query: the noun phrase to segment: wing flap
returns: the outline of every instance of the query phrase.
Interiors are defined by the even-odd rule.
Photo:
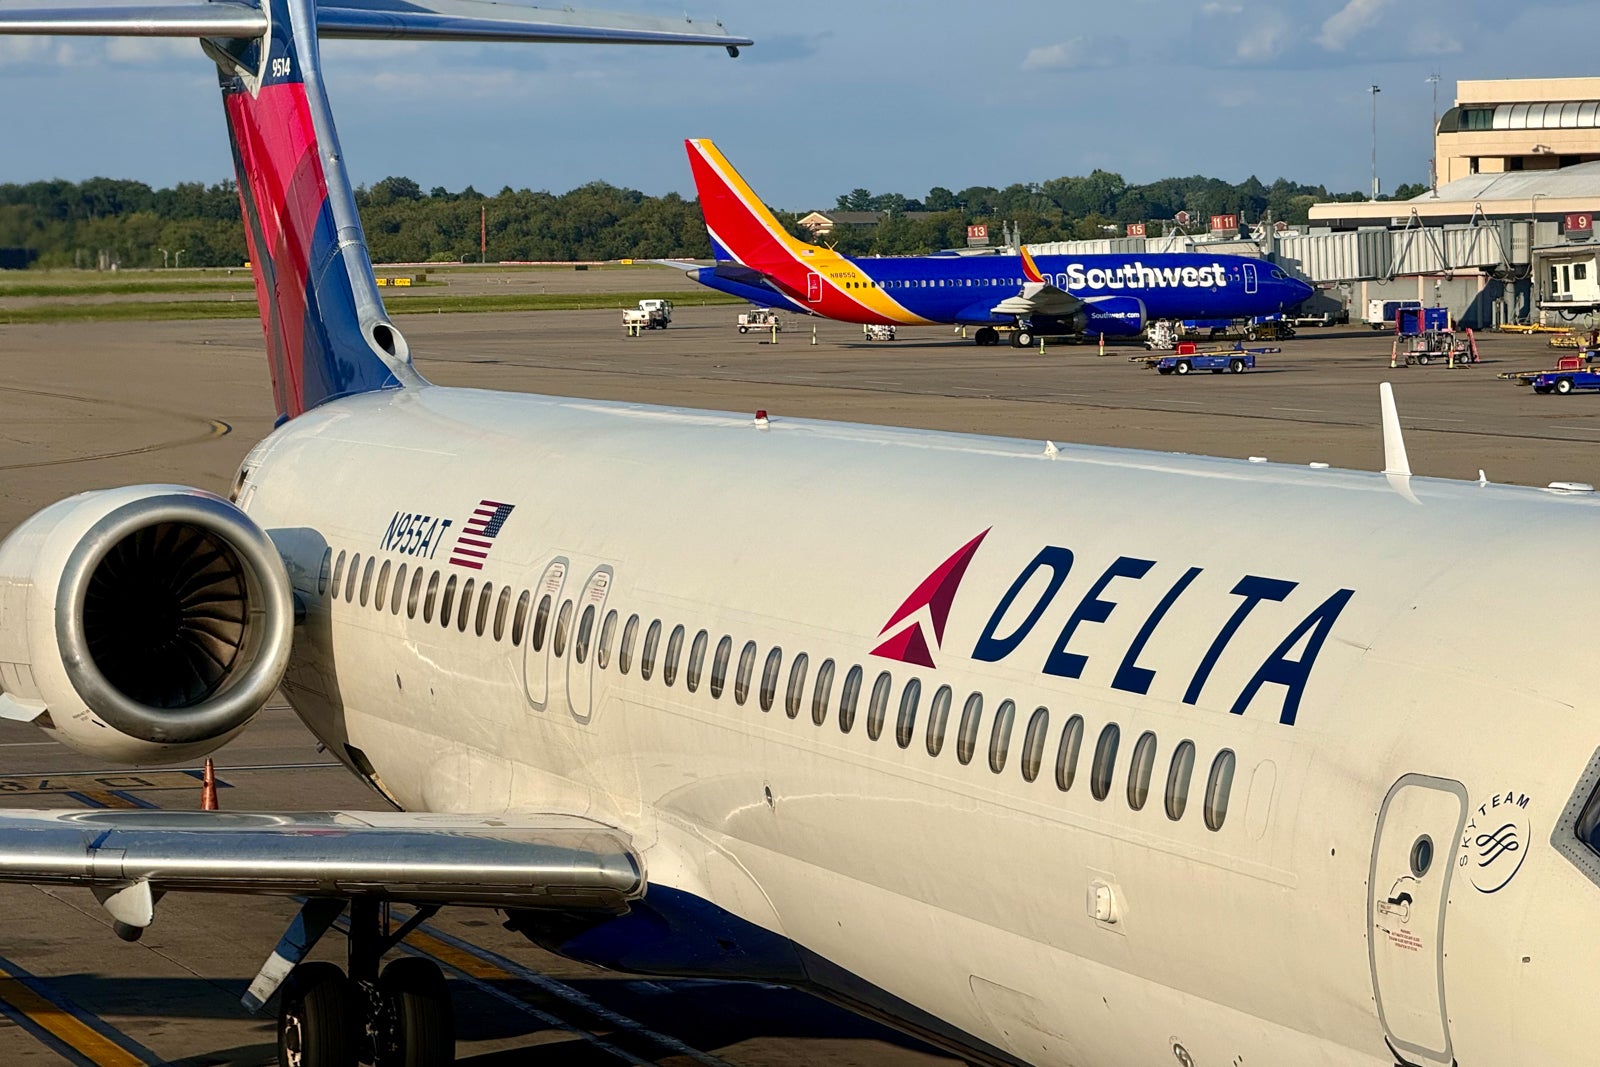
[[[1080,299],[1048,282],[1030,282],[1025,283],[1017,294],[1002,300],[990,310],[996,314],[1026,317],[1033,315],[1065,316],[1074,313],[1082,304]]]
[[[156,892],[177,890],[282,895],[363,896],[418,903],[620,910],[645,891],[643,864],[625,832],[584,819],[561,815],[508,817],[352,812],[291,813],[39,810],[18,809],[0,814],[0,882],[115,888],[145,881]]]

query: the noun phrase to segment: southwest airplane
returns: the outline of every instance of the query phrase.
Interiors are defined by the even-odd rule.
[[[715,260],[713,267],[690,267],[687,272],[699,283],[759,304],[863,324],[923,325],[938,323],[976,326],[977,345],[997,345],[1000,326],[1010,327],[1012,345],[1027,348],[1037,336],[1136,336],[1152,321],[1192,318],[1244,318],[1278,313],[1301,304],[1315,290],[1264,260],[1238,256],[1180,253],[1033,256],[1025,247],[1016,256],[935,255],[855,259],[791,236],[711,141],[690,139],[685,142]]]
[[[474,24],[457,2],[450,19],[273,0],[152,9],[0,11],[6,29],[194,33],[219,67],[280,425],[244,460],[228,498],[172,484],[93,489],[43,509],[0,545],[0,707],[86,754],[134,764],[192,760],[238,734],[279,685],[312,732],[388,802],[377,810],[316,813],[8,810],[0,818],[0,880],[89,888],[128,939],[150,924],[173,891],[296,895],[304,904],[249,989],[253,1008],[277,993],[281,1062],[296,1067],[449,1063],[453,1047],[446,985],[431,962],[381,957],[439,906],[499,908],[531,939],[575,958],[644,973],[755,978],[801,986],[896,1023],[974,1063],[1061,1067],[1590,1064],[1595,1040],[1584,1022],[1600,994],[1600,721],[1592,661],[1572,644],[1600,603],[1594,568],[1526,558],[1529,543],[1588,544],[1600,520],[1594,494],[1411,478],[1390,406],[1384,474],[436,387],[422,380],[379,298],[319,71],[318,31],[471,36],[745,42],[678,23],[606,33],[598,16],[523,13],[534,25]],[[348,913],[347,968],[303,958],[340,914]],[[400,930],[385,929],[383,903],[417,909]]]

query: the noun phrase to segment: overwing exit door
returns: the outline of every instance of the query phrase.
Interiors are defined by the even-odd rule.
[[[577,602],[577,620],[571,655],[566,657],[568,702],[571,713],[577,721],[587,723],[593,715],[593,697],[592,692],[594,659],[602,625],[605,605],[613,573],[609,566],[601,566],[589,577]]]
[[[1446,913],[1455,849],[1467,816],[1468,800],[1465,787],[1457,781],[1410,773],[1395,782],[1379,812],[1370,872],[1368,918],[1369,955],[1376,1002],[1387,1041],[1399,1062],[1417,1067],[1450,1067],[1453,1061],[1444,976]]]
[[[558,557],[549,564],[534,594],[534,612],[525,644],[523,672],[526,695],[536,710],[544,711],[549,701],[549,669],[555,617],[561,605],[561,596],[569,561]]]

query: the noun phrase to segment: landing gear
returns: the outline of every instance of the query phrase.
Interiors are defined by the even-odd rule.
[[[1034,340],[1034,336],[1029,328],[1023,327],[1019,327],[1011,334],[1011,339],[1013,347],[1022,348],[1027,348],[1031,346]]]
[[[438,910],[426,907],[392,933],[378,904],[357,899],[350,904],[349,977],[334,963],[317,961],[296,965],[282,987],[278,1023],[278,1056],[281,1067],[352,1067],[369,1063],[379,1067],[448,1067],[455,1059],[454,1016],[443,972],[430,960],[418,957],[398,957],[378,971],[379,959],[411,930]]]
[[[291,972],[282,989],[277,1042],[279,1064],[283,1067],[357,1067],[362,1026],[357,988],[335,964],[319,961],[299,965]]]
[[[974,341],[977,346],[993,346],[997,344],[999,339],[998,331],[991,327],[985,326],[978,329],[974,336]]]

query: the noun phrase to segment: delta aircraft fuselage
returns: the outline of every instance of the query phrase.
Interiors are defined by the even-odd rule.
[[[943,1025],[1030,1064],[1109,1067],[1165,1062],[1355,1064],[1472,1064],[1587,1062],[1590,1041],[1581,1026],[1600,949],[1595,856],[1573,827],[1600,735],[1587,666],[1547,655],[1555,636],[1589,616],[1600,590],[1582,568],[1529,593],[1525,536],[1582,541],[1600,516],[1591,498],[1416,479],[1400,493],[1383,476],[940,434],[425,387],[377,392],[329,402],[282,427],[247,458],[238,499],[275,539],[306,612],[283,690],[330,750],[408,809],[444,812],[546,811],[580,814],[631,834],[645,860],[652,893],[627,917],[600,920],[556,947],[570,955],[634,970],[750,974],[810,985],[935,1035]],[[1472,528],[1473,553],[1435,551]]]

